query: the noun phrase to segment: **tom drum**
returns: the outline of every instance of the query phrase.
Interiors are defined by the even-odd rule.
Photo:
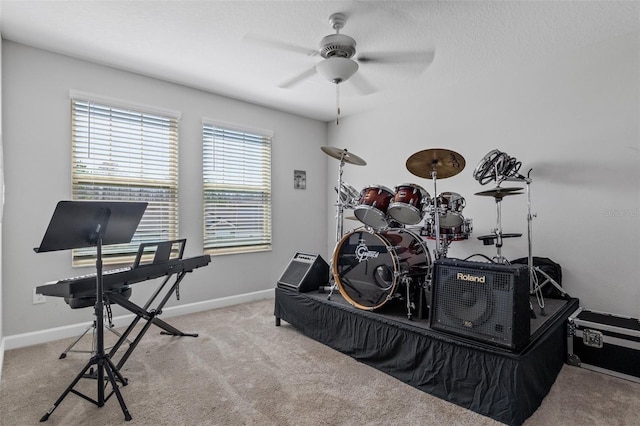
[[[390,202],[394,195],[390,189],[384,186],[379,185],[375,185],[364,188],[360,193],[359,203],[354,209],[354,215],[363,223],[375,229],[383,228],[388,226],[387,211]]]
[[[430,204],[431,198],[428,192],[418,185],[412,184],[397,185],[394,197],[388,208],[387,213],[398,222],[405,225],[411,225],[419,223],[423,219],[424,213],[424,204]]]

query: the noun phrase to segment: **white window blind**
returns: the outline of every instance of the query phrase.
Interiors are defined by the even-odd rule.
[[[103,247],[103,259],[105,263],[119,263],[131,261],[140,243],[176,239],[178,232],[178,117],[140,111],[126,107],[112,106],[84,99],[72,98],[72,200],[145,201],[149,203],[144,215],[130,244],[112,245]],[[86,265],[95,262],[95,248],[73,250],[73,266]]]
[[[271,135],[267,132],[248,131],[229,126],[203,123],[203,132],[204,246],[205,253],[218,254],[270,250],[272,241],[271,208]]]

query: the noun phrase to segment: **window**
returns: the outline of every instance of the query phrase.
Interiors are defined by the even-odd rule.
[[[270,250],[272,241],[271,224],[271,132],[242,129],[234,126],[213,124],[204,122],[203,127],[203,165],[204,247],[205,253],[219,254]]]
[[[178,232],[178,114],[171,114],[140,110],[136,107],[119,106],[72,95],[72,200],[145,201],[149,203],[131,243],[105,246],[102,251],[104,263],[111,264],[131,261],[141,243],[176,239]],[[95,262],[95,248],[73,249],[73,266],[87,265]]]

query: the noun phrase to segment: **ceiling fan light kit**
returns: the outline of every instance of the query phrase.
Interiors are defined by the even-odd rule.
[[[335,57],[335,56],[326,59],[317,64],[316,67],[317,72],[323,77],[333,83],[338,84],[348,80],[357,71],[359,67],[357,63],[351,59],[342,57]]]

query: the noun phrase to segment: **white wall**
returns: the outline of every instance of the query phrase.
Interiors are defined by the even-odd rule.
[[[2,44],[0,41],[0,378],[1,380],[4,351],[3,314],[3,291],[2,268],[2,222],[4,198],[4,168],[3,149],[2,126]]]
[[[415,152],[432,148],[446,148],[456,151],[466,159],[466,168],[459,175],[437,181],[437,192],[456,191],[466,199],[465,217],[473,219],[474,231],[470,240],[452,243],[448,257],[466,258],[475,252],[495,256],[495,246],[482,246],[476,237],[490,233],[496,222],[496,209],[493,198],[473,195],[496,186],[494,181],[482,187],[473,177],[474,168],[487,152],[498,149],[522,161],[522,173],[533,168],[531,189],[532,211],[538,215],[533,222],[533,255],[552,258],[562,266],[564,287],[571,296],[580,298],[582,305],[588,308],[638,317],[640,313],[640,225],[640,92],[639,37],[636,33],[583,49],[574,53],[516,67],[499,69],[490,75],[479,76],[455,87],[418,93],[413,98],[370,112],[342,119],[339,125],[328,124],[331,145],[349,150],[367,161],[366,167],[345,165],[344,180],[359,190],[374,183],[391,187],[406,182],[421,185],[434,197],[433,181],[412,175],[405,167],[406,160]],[[527,256],[527,201],[524,195],[505,198],[502,204],[502,232],[524,234],[520,239],[505,240],[503,254],[510,260]],[[333,251],[335,236],[334,209],[327,208],[329,254]],[[337,174],[337,162],[329,162],[329,181]],[[345,226],[356,227],[358,222],[346,221]],[[327,196],[335,200],[335,195],[330,188]],[[502,186],[523,186],[507,182]]]
[[[92,313],[86,309],[71,311],[61,298],[47,297],[46,304],[32,305],[32,289],[48,281],[91,272],[91,268],[71,269],[70,251],[35,254],[32,247],[39,246],[57,201],[70,198],[70,89],[155,107],[181,111],[180,134],[180,236],[187,239],[185,257],[202,254],[201,119],[205,117],[274,131],[272,152],[273,188],[273,251],[263,253],[214,256],[210,265],[187,276],[181,286],[181,301],[170,300],[168,307],[272,289],[296,250],[321,254],[327,245],[325,224],[327,160],[318,147],[326,145],[326,127],[324,123],[238,101],[32,48],[3,40],[3,84],[6,203],[3,225],[3,333],[4,337],[92,320]],[[132,299],[143,303],[156,285],[146,283],[135,285]],[[307,190],[297,190],[293,187],[293,169],[307,171]],[[114,315],[122,314],[118,307]]]
[[[462,154],[468,163],[460,175],[438,181],[438,192],[454,191],[466,198],[465,217],[473,219],[474,233],[468,241],[453,242],[448,256],[464,258],[477,252],[493,257],[496,248],[482,245],[475,237],[489,233],[495,225],[494,199],[472,195],[494,185],[481,186],[472,176],[474,167],[487,152],[497,148],[523,161],[522,172],[532,168],[532,186],[534,255],[552,258],[563,266],[563,286],[586,307],[640,317],[640,290],[636,284],[640,271],[640,130],[639,39],[636,33],[579,51],[478,77],[454,87],[428,91],[384,108],[342,119],[339,125],[322,123],[5,41],[2,46],[2,89],[6,200],[3,222],[2,332],[5,337],[90,320],[87,310],[72,311],[59,299],[49,297],[44,305],[31,305],[31,290],[45,281],[90,272],[89,268],[71,269],[69,252],[35,254],[31,249],[39,244],[57,200],[70,198],[70,143],[68,91],[72,89],[182,112],[180,158],[181,236],[188,238],[187,255],[201,254],[200,120],[203,116],[273,130],[274,251],[266,253],[214,257],[211,265],[184,279],[181,304],[271,289],[296,250],[320,253],[329,261],[335,245],[335,187],[338,162],[318,150],[325,144],[348,149],[368,161],[368,166],[345,165],[344,180],[359,190],[374,183],[392,187],[405,182],[420,184],[434,196],[433,181],[414,176],[404,167],[408,156],[427,148],[449,148]],[[523,232],[523,238],[505,241],[504,253],[510,260],[527,255],[526,197],[516,196],[503,201],[503,232]],[[307,170],[307,190],[293,190],[293,169]],[[134,297],[144,301],[152,286],[145,284],[135,288]],[[346,228],[359,226],[355,221],[345,221]]]

